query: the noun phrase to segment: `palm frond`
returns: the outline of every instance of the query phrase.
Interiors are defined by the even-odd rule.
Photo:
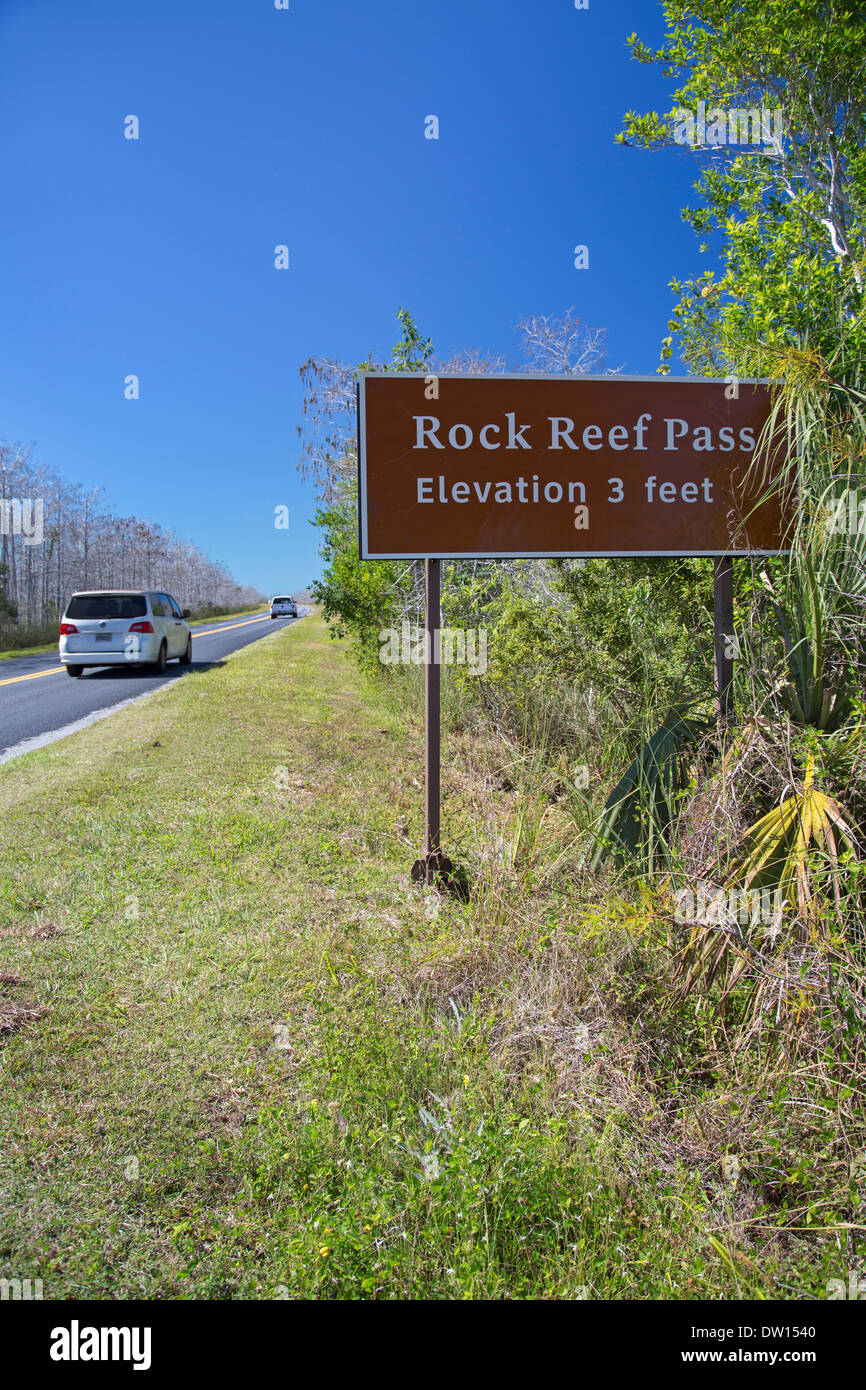
[[[597,869],[610,850],[619,859],[638,855],[651,862],[666,843],[668,830],[674,820],[682,794],[689,784],[697,746],[713,726],[709,720],[689,713],[696,702],[689,702],[671,707],[660,726],[644,744],[608,798],[593,834],[594,846],[589,861],[591,869]]]

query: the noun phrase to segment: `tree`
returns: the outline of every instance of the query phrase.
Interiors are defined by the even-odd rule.
[[[638,62],[662,65],[665,76],[685,75],[667,115],[627,113],[619,141],[649,148],[676,144],[703,102],[705,115],[702,132],[695,123],[692,153],[704,168],[696,186],[704,205],[682,213],[701,236],[721,236],[722,271],[671,284],[679,298],[662,351],[662,371],[667,370],[676,337],[684,357],[696,370],[715,373],[765,371],[793,344],[829,354],[842,334],[856,335],[858,351],[866,348],[862,311],[866,246],[866,18],[855,0],[664,0],[669,35],[660,50],[649,49],[633,35],[629,41]],[[761,144],[743,148],[756,134],[755,116],[761,117]]]
[[[30,452],[0,444],[0,571],[0,624],[7,633],[16,623],[24,629],[56,622],[71,591],[88,587],[126,587],[149,586],[170,589],[190,608],[247,606],[263,597],[251,586],[239,590],[232,576],[195,546],[150,521],[117,515],[101,496],[101,488],[86,493],[35,461]],[[41,504],[42,534],[28,534],[21,522],[23,507],[28,509],[38,500]]]
[[[604,366],[604,332],[587,328],[570,308],[561,317],[533,316],[517,324],[523,351],[517,358],[475,350],[436,359],[432,339],[422,336],[410,312],[401,307],[396,314],[402,332],[387,364],[369,359],[355,368],[335,359],[310,359],[299,369],[305,386],[304,421],[297,429],[303,446],[299,469],[316,484],[321,502],[314,523],[323,533],[324,575],[312,588],[336,637],[351,634],[362,662],[369,666],[377,662],[380,630],[420,620],[424,602],[423,571],[420,562],[359,561],[357,542],[357,467],[354,380],[360,371],[391,371],[439,374],[515,372],[544,370],[580,374]],[[545,562],[466,562],[447,563],[443,575],[443,610],[453,622],[475,623],[518,577],[522,587],[547,593],[547,602],[557,601],[554,578]]]
[[[309,359],[300,370],[306,389],[303,411],[308,423],[297,428],[303,445],[299,470],[315,482],[322,502],[312,523],[323,532],[322,557],[326,563],[322,579],[312,584],[313,596],[322,606],[334,637],[353,636],[361,663],[370,666],[377,662],[381,629],[399,624],[405,614],[416,620],[422,600],[422,577],[419,563],[361,562],[358,552],[357,452],[355,434],[355,378],[360,371],[427,372],[433,352],[432,340],[422,337],[410,312],[401,307],[396,314],[403,333],[391,353],[390,365],[367,360],[355,368],[334,359]]]

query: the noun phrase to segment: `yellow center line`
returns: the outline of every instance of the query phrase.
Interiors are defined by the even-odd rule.
[[[0,680],[0,686],[26,681],[60,673],[65,670],[64,665],[42,671]],[[212,635],[249,625],[266,620],[270,620],[269,614],[264,616],[202,632],[191,631],[193,637]]]
[[[53,674],[62,673],[65,668],[62,666],[12,678],[7,678],[0,681],[0,686],[29,680],[39,678]]]
[[[193,637],[199,636],[212,635],[223,632],[242,627],[266,620],[270,620],[270,615],[269,614],[239,623],[232,624],[222,627],[204,632],[192,632]]]

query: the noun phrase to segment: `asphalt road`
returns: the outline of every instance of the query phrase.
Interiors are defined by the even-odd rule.
[[[202,670],[252,642],[293,623],[298,619],[271,619],[268,615],[230,619],[193,629],[193,662],[186,669],[171,661],[164,676],[156,676],[145,668],[123,666],[87,668],[80,679],[69,678],[54,652],[0,661],[0,762],[67,733],[127,702],[184,677],[188,672]]]

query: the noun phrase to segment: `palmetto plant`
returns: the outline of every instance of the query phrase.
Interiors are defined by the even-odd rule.
[[[774,583],[765,570],[761,575],[785,648],[788,681],[784,693],[790,716],[795,723],[824,730],[836,729],[848,716],[866,649],[866,505],[861,506],[866,480],[866,379],[862,362],[845,358],[848,334],[842,334],[839,346],[831,359],[795,347],[775,352],[771,363],[779,388],[754,464],[765,479],[769,479],[769,463],[781,440],[792,457],[797,506],[788,565]]]
[[[836,904],[840,902],[842,882],[840,851],[848,850],[853,858],[857,856],[856,835],[835,799],[814,785],[814,756],[810,754],[807,760],[802,786],[791,792],[749,828],[743,839],[741,855],[729,873],[728,884],[746,889],[771,887],[778,895],[778,900],[808,916],[816,897],[812,874],[817,859],[823,872],[829,879]]]
[[[787,677],[782,693],[793,723],[826,731],[839,727],[851,711],[851,664],[838,649],[830,630],[822,571],[817,572],[812,556],[808,551],[793,559],[787,575],[785,600],[779,595],[766,570],[761,573],[762,584],[768,593],[785,649]]]
[[[718,980],[723,1000],[749,966],[757,975],[750,1013],[753,1019],[768,987],[789,985],[786,957],[794,944],[813,952],[797,979],[800,989],[815,972],[816,955],[827,948],[834,933],[828,913],[827,885],[831,889],[833,905],[839,909],[845,885],[845,863],[858,857],[857,835],[835,799],[814,785],[814,756],[808,755],[803,782],[749,828],[741,842],[740,853],[713,896],[709,911],[693,913],[693,924],[680,956],[681,987],[684,995],[703,981],[705,989]],[[708,872],[718,881],[718,864]]]
[[[683,992],[717,983],[723,1000],[748,968],[753,984],[747,1018],[753,1025],[772,998],[777,1020],[787,1000],[827,994],[829,962],[847,954],[845,898],[860,851],[853,817],[834,795],[816,785],[814,749],[820,748],[823,765],[845,765],[864,737],[861,696],[866,624],[866,528],[858,523],[866,460],[866,395],[862,363],[846,361],[844,332],[833,360],[797,347],[779,351],[759,366],[779,383],[772,414],[755,463],[763,467],[782,438],[793,460],[797,504],[788,562],[760,578],[785,649],[785,667],[777,731],[786,742],[785,721],[811,732],[801,783],[783,789],[776,802],[741,835],[738,850],[726,865],[717,861],[706,872],[717,886],[713,911],[695,913],[679,959]]]
[[[694,702],[672,706],[660,726],[644,744],[608,798],[593,833],[594,843],[589,860],[590,868],[596,869],[610,850],[619,859],[638,856],[649,869],[658,860],[667,858],[669,833],[682,797],[692,778],[698,745],[713,726],[708,720],[689,711],[694,709]]]

